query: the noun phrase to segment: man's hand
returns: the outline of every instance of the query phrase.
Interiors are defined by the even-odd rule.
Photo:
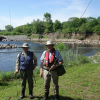
[[[40,77],[43,77],[43,61],[41,61],[40,72]]]
[[[14,74],[16,75],[18,72],[19,71],[15,71]]]
[[[52,65],[50,69],[52,70],[56,68],[56,65]]]
[[[40,77],[43,77],[43,72],[40,72]]]

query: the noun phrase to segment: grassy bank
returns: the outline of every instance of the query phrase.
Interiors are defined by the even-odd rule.
[[[75,66],[67,68],[66,69],[66,74],[60,77],[59,78],[59,88],[60,100],[99,100],[100,98],[100,69],[100,65],[98,64],[92,64],[88,63],[90,64],[86,64],[79,66]],[[17,79],[17,89],[16,87],[16,79],[11,80],[13,81],[4,81],[0,83],[0,100],[17,100],[17,91],[18,89],[18,97],[20,96],[21,90],[21,80],[19,79]],[[35,97],[34,100],[42,100],[42,99],[44,95],[44,83],[43,78],[41,78],[40,79],[39,74],[36,70],[36,72],[34,72],[36,81],[36,84],[34,84],[34,91],[33,93]],[[51,85],[50,92],[50,100],[54,100],[53,93],[54,95],[53,88]],[[29,100],[28,90],[28,86],[27,84],[26,91],[26,98],[22,100]]]

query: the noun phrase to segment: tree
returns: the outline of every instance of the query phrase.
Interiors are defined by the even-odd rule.
[[[87,19],[85,18],[80,18],[80,25],[82,25],[82,24],[87,22]]]
[[[89,33],[93,33],[93,28],[91,22],[90,21],[86,23],[84,23],[82,24],[79,29],[79,33],[83,33],[84,35],[84,33],[88,34]]]
[[[51,14],[49,13],[45,13],[44,16],[44,20],[49,21],[47,22],[51,22]]]
[[[5,29],[9,32],[13,30],[13,26],[9,25],[8,25],[4,27],[6,28]]]
[[[92,17],[89,17],[88,16],[87,21],[92,21],[96,18]]]
[[[100,15],[97,19],[98,24],[100,24]]]
[[[76,27],[80,26],[80,19],[76,17],[72,17],[67,20],[70,21],[72,23],[72,27]]]
[[[22,26],[18,26],[20,27],[17,27],[12,31],[16,33],[16,35],[22,35],[23,33],[24,27]]]
[[[66,34],[67,33],[72,33],[74,29],[73,27],[69,27],[65,29],[62,29],[62,33]]]
[[[87,32],[86,28],[86,24],[84,23],[80,26],[79,31],[79,33],[83,34]]]
[[[48,33],[53,31],[53,23],[51,19],[51,14],[47,13],[45,14],[44,15],[44,26],[45,28],[44,33]]]
[[[26,35],[30,36],[32,32],[31,27],[31,25],[30,27],[28,23],[27,25],[23,26],[23,33]]]
[[[56,19],[54,24],[53,22],[53,30],[54,32],[58,30],[59,29],[61,29],[61,22],[57,20]]]
[[[98,25],[94,27],[94,33],[100,34],[100,25]]]
[[[91,22],[92,27],[96,26],[98,23],[97,19],[93,17],[88,17],[87,20],[87,22]]]
[[[68,25],[72,23],[68,21],[64,21],[66,22],[62,22],[62,29],[65,29],[69,27],[71,25]]]
[[[43,22],[38,19],[37,20],[36,22],[34,19],[32,25],[33,23],[33,33],[43,33],[44,31],[44,27]]]

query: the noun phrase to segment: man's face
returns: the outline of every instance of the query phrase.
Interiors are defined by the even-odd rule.
[[[53,45],[48,45],[46,46],[48,51],[51,52],[52,52],[53,48]]]
[[[28,50],[28,47],[24,47],[23,50],[25,52],[29,51]]]

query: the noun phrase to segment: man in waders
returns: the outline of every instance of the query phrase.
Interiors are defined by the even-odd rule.
[[[54,45],[52,41],[47,41],[46,45],[47,49],[48,50],[44,51],[40,59],[41,60],[40,77],[42,77],[43,76],[43,72],[44,70],[44,83],[45,95],[43,99],[43,100],[47,100],[50,98],[48,97],[49,95],[50,82],[51,80],[53,85],[55,96],[55,100],[59,100],[59,90],[58,81],[58,77],[59,77],[55,68],[61,65],[62,65],[63,61],[63,60],[59,52],[59,51],[54,49]],[[49,78],[48,76],[49,73]],[[50,73],[49,71],[50,69]]]
[[[14,69],[16,69],[14,74],[16,75],[20,69],[21,77],[21,94],[20,98],[23,99],[25,96],[26,80],[27,78],[28,80],[29,94],[30,99],[34,98],[33,97],[33,71],[37,65],[37,59],[33,52],[29,51],[28,52],[29,47],[27,43],[24,43],[22,46],[23,51],[19,54],[18,53],[16,64],[16,68]],[[33,65],[33,61],[34,59],[34,63]]]

